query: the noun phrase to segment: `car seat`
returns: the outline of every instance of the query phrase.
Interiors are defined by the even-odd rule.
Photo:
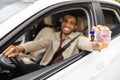
[[[83,17],[78,17],[78,22],[76,31],[81,32],[86,36],[88,36],[88,24],[87,20]]]
[[[44,20],[44,23],[45,25],[42,30],[39,31],[39,32],[34,40],[38,40],[42,38],[47,35],[49,34],[47,33],[53,33],[54,35],[55,29],[54,31],[55,26],[54,28],[55,24],[53,16],[49,15],[51,16],[47,16]],[[39,63],[42,58],[44,54],[45,50],[44,48],[44,50],[40,51],[42,50],[38,50],[30,53],[31,54],[24,55],[26,54],[21,54],[21,57],[24,63],[28,64],[33,62],[34,61],[35,61],[38,63]],[[25,58],[29,58],[30,60],[30,61],[27,60],[29,59],[23,59]],[[31,60],[34,60],[32,62]],[[39,25],[38,27],[40,27]],[[43,54],[40,54],[41,53]],[[28,61],[25,61],[26,60]],[[38,61],[39,61],[39,62],[38,62]]]

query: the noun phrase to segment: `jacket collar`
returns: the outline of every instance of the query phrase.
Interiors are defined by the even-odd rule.
[[[72,39],[78,35],[78,34],[82,34],[79,32],[71,32],[73,33],[69,34],[68,39]],[[60,38],[61,30],[60,32],[56,32],[55,35],[56,39],[60,40]]]

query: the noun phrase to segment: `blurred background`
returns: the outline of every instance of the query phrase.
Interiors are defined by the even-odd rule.
[[[18,2],[29,2],[29,3],[37,1],[38,0],[0,0],[0,9],[5,7],[11,4]]]
[[[115,0],[115,1],[120,3],[120,0]]]

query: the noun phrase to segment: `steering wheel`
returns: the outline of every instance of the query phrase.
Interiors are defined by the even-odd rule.
[[[0,66],[4,68],[5,69],[10,70],[16,68],[23,74],[25,74],[26,73],[24,68],[21,63],[17,58],[6,58],[3,56],[1,56],[0,59]]]

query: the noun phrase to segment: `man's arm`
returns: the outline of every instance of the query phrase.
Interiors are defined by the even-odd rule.
[[[12,45],[10,46],[6,49],[5,50],[4,52],[3,50],[3,56],[8,57],[15,57],[19,56],[20,51],[21,52],[24,52],[25,53],[34,51],[43,49],[47,48],[48,44],[49,46],[50,40],[50,38],[53,36],[48,35],[48,37],[43,38],[39,40],[27,42],[23,44],[16,46]]]

